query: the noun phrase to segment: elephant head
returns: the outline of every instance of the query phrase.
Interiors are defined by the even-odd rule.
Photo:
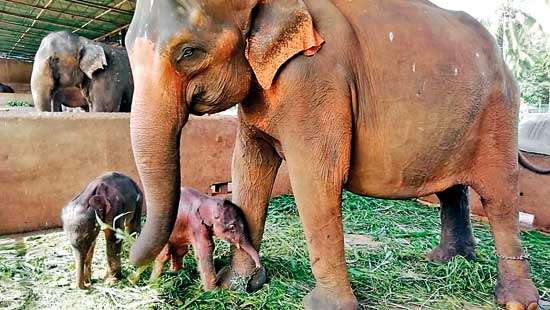
[[[269,1],[247,0],[192,0],[168,1],[138,0],[133,20],[126,37],[126,43],[134,77],[135,88],[131,118],[131,136],[135,159],[144,188],[148,208],[147,219],[143,232],[132,248],[130,259],[135,265],[144,265],[158,254],[169,237],[176,216],[180,187],[179,144],[182,127],[186,124],[189,114],[200,115],[222,111],[244,100],[252,90],[274,88],[277,73],[288,60],[298,54],[313,55],[321,47],[323,40],[314,28],[312,18],[303,0],[277,0]]]
[[[91,260],[93,253],[93,249],[95,242],[100,230],[96,222],[95,215],[97,210],[91,203],[80,197],[88,197],[89,193],[82,193],[70,202],[62,211],[62,217],[63,229],[74,251],[75,258],[76,280],[76,287],[83,289],[87,288],[91,281]]]
[[[84,102],[82,98],[74,95],[79,92],[78,89],[82,84],[85,77],[92,79],[94,73],[98,70],[103,69],[107,64],[106,54],[101,45],[88,39],[66,32],[55,32],[44,37],[35,57],[31,79],[31,89],[34,101],[36,106],[39,111],[51,111],[51,101],[55,98],[61,99],[65,105],[74,107],[79,106]]]
[[[79,52],[79,68],[89,79],[93,79],[93,74],[98,70],[102,69],[107,66],[107,62],[104,50],[102,46],[88,39],[80,37],[79,43],[80,41]]]
[[[210,199],[201,204],[197,210],[199,218],[203,221],[203,223],[211,228],[214,235],[244,250],[253,260],[257,268],[261,267],[258,253],[250,241],[245,218],[241,210],[234,204],[227,200]]]

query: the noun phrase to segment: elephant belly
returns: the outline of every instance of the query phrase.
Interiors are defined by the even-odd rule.
[[[76,87],[67,87],[59,89],[55,94],[53,98],[54,102],[61,104],[65,106],[74,108],[86,106],[87,102],[85,98],[82,94],[80,89]]]
[[[445,133],[433,132],[432,138],[423,138],[422,134],[417,133],[401,140],[392,140],[394,136],[382,137],[378,136],[376,141],[366,131],[358,135],[353,147],[349,178],[346,185],[347,189],[358,194],[383,198],[405,198],[420,197],[441,191],[467,179],[467,170],[475,156],[477,145],[475,139],[471,139],[465,131],[462,136],[444,143],[439,142],[449,138]]]
[[[354,119],[350,175],[347,185],[349,189],[360,194],[388,198],[403,198],[420,196],[443,190],[455,184],[468,182],[469,170],[476,158],[476,152],[483,137],[483,115],[487,109],[491,96],[499,97],[495,81],[503,79],[499,53],[490,35],[476,20],[462,13],[442,10],[426,1],[370,0],[364,2],[335,1],[340,9],[354,27],[358,37],[358,47],[363,52],[357,54],[357,97],[352,104]]]

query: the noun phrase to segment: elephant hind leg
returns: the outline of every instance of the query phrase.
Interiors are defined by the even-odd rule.
[[[432,261],[441,262],[445,262],[450,260],[457,255],[462,256],[468,259],[475,259],[475,242],[473,237],[469,211],[469,206],[468,187],[463,185],[457,185],[436,194],[440,201],[441,206],[440,215],[442,224],[440,242],[437,248],[427,254],[427,258]]]
[[[177,249],[173,249],[173,251],[171,261],[171,268],[172,272],[176,272],[182,269],[183,265],[183,257],[187,254],[189,250],[189,246],[186,245]]]
[[[511,309],[536,309],[539,298],[539,294],[529,275],[529,264],[524,253],[519,236],[519,202],[518,179],[519,175],[517,153],[517,108],[520,102],[503,102],[510,99],[518,100],[518,94],[510,93],[505,96],[496,93],[484,112],[479,135],[480,139],[477,152],[477,157],[473,160],[468,183],[479,195],[490,224],[495,244],[495,255],[498,261],[498,281],[495,293],[497,302]],[[513,87],[507,87],[508,91],[515,91]]]
[[[505,175],[493,173],[490,180],[482,179],[479,184],[472,187],[480,194],[483,206],[487,214],[491,227],[495,243],[495,255],[498,260],[498,281],[495,293],[497,303],[504,305],[511,309],[536,308],[539,298],[538,292],[529,275],[529,265],[520,241],[518,223],[519,219],[518,208],[518,202],[517,171],[509,175]],[[521,304],[521,308],[514,307]]]

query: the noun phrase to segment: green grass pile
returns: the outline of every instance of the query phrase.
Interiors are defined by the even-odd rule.
[[[33,107],[33,104],[27,101],[23,100],[9,100],[6,105],[9,107]]]
[[[9,239],[0,240],[0,308],[114,308],[245,309],[302,309],[302,298],[314,285],[302,230],[294,199],[290,196],[282,196],[271,201],[261,255],[271,281],[258,292],[248,294],[241,290],[219,290],[212,292],[203,292],[194,257],[189,254],[185,260],[184,269],[178,273],[167,272],[156,283],[148,284],[149,269],[135,286],[126,280],[112,286],[105,285],[100,279],[105,269],[105,260],[103,237],[97,247],[94,259],[93,289],[87,292],[72,289],[74,265],[70,248],[61,233],[27,237],[16,241]],[[420,205],[413,201],[395,201],[367,198],[345,193],[343,207],[344,228],[346,235],[346,255],[351,282],[363,309],[494,309],[493,292],[497,274],[493,243],[488,225],[478,221],[474,225],[477,248],[477,260],[473,263],[458,257],[446,265],[427,262],[423,256],[438,244],[440,223],[437,209]],[[530,256],[532,275],[543,299],[550,300],[550,237],[537,232],[522,232],[521,237]],[[216,262],[218,269],[229,263],[229,246],[217,241]],[[124,258],[124,273],[129,276],[134,270]]]

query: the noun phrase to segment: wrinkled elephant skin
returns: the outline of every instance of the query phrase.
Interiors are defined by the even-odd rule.
[[[475,253],[468,209],[467,186],[475,189],[483,199],[492,228],[499,260],[499,280],[496,291],[497,303],[535,307],[540,297],[531,280],[518,235],[518,157],[517,134],[519,90],[493,38],[481,24],[465,13],[444,10],[424,0],[376,0],[368,1],[322,0],[225,1],[215,0],[165,1],[139,0],[126,40],[136,85],[131,130],[134,153],[147,200],[148,214],[144,232],[132,248],[130,259],[136,265],[145,264],[158,254],[167,241],[175,220],[179,191],[179,155],[176,151],[181,131],[189,114],[215,113],[239,103],[239,127],[233,162],[233,201],[243,209],[254,248],[259,249],[263,233],[269,197],[280,162],[285,159],[303,225],[316,286],[304,300],[307,309],[350,309],[358,306],[350,284],[345,264],[341,207],[341,195],[344,188],[362,195],[396,199],[416,197],[437,193],[442,199],[442,234],[439,247],[428,255],[432,260],[445,261],[456,255],[473,258]],[[230,270],[224,270],[224,282],[238,275],[251,275],[256,269],[255,263],[244,250],[235,248]]]

